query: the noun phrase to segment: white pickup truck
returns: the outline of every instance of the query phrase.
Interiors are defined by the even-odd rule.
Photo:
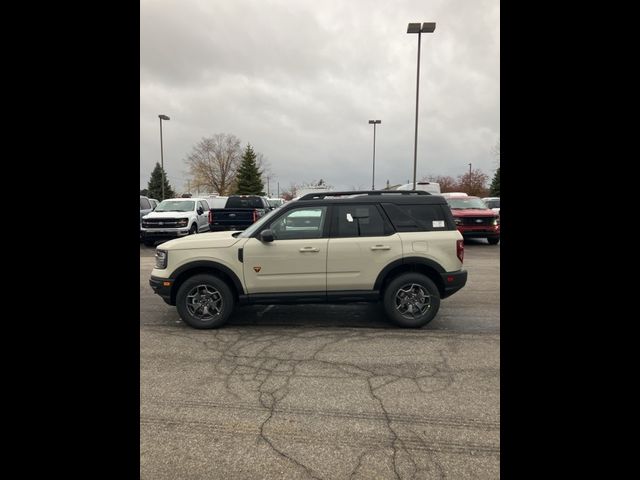
[[[162,241],[199,233],[209,231],[208,215],[210,208],[206,200],[202,198],[173,198],[160,202],[153,212],[149,213],[142,217],[141,232],[143,242],[147,246],[154,246],[157,241]]]

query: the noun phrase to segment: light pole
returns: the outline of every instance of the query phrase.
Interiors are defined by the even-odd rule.
[[[373,124],[374,128],[373,152],[373,168],[372,181],[372,185],[371,189],[375,191],[375,148],[376,130],[376,126],[377,124],[381,124],[381,120],[369,120],[368,122],[369,124]]]
[[[162,127],[162,120],[171,120],[168,116],[161,114],[159,115],[158,115],[160,122],[160,132],[161,154],[161,159],[162,181],[161,188],[162,198],[161,202],[162,201],[166,198],[164,198],[164,194],[165,174],[163,164],[163,150]]]
[[[471,178],[472,168],[472,163],[467,164],[469,165],[469,174]]]
[[[413,182],[413,188],[415,191],[416,185],[417,150],[418,122],[418,111],[419,89],[420,65],[420,57],[421,33],[433,33],[435,30],[436,22],[427,22],[423,23],[408,23],[407,33],[418,33],[417,73],[416,96],[415,136],[414,145],[414,159]]]

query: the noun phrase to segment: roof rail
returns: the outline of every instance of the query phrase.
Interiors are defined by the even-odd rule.
[[[398,190],[372,190],[370,191],[335,191],[319,193],[310,193],[302,196],[297,200],[308,200],[323,199],[326,197],[333,197],[355,195],[431,195],[428,192],[420,190],[406,190],[402,191]]]

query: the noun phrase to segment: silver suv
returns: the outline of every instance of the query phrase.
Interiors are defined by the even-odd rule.
[[[464,250],[463,241],[445,199],[422,191],[360,191],[309,194],[272,211],[242,232],[218,232],[172,240],[159,246],[156,251],[156,265],[151,274],[150,285],[168,304],[175,305],[181,318],[193,328],[217,328],[227,320],[236,305],[248,304],[370,302],[382,301],[387,317],[402,327],[423,327],[437,315],[441,300],[460,290],[466,284],[467,271],[462,268]]]

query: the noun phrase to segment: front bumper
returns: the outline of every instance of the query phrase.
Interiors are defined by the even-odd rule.
[[[161,297],[167,304],[171,305],[175,305],[175,303],[172,303],[171,298],[172,289],[174,284],[174,280],[169,278],[162,278],[151,276],[149,280],[149,283],[153,291]]]
[[[441,298],[446,298],[452,295],[458,291],[466,285],[468,273],[466,270],[462,269],[454,272],[446,272],[441,274],[442,279],[444,286],[444,294]]]
[[[500,238],[500,226],[467,226],[463,225],[457,227],[458,231],[465,237],[470,238]]]
[[[178,238],[189,235],[189,230],[186,226],[185,228],[175,229],[166,229],[162,230],[148,229],[142,229],[141,232],[142,239],[152,240],[159,239],[174,238]]]

